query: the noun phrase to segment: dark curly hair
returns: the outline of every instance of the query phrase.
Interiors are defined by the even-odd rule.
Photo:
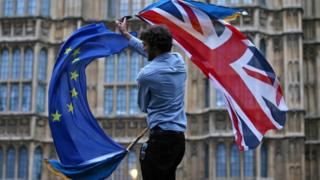
[[[143,41],[147,42],[151,48],[155,48],[159,50],[162,54],[163,53],[171,51],[172,45],[172,36],[169,30],[164,26],[154,25],[142,31],[140,37]]]

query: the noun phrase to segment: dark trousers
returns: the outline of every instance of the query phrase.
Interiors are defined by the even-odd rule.
[[[185,138],[183,133],[179,133],[167,131],[154,131],[156,132],[151,131],[150,133],[149,140],[141,146],[140,157],[140,162],[143,180],[175,180],[175,175],[176,169],[179,164],[184,156],[185,148]]]

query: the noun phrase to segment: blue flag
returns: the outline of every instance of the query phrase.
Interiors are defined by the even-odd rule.
[[[55,147],[60,160],[60,162],[53,160],[48,161],[49,165],[57,172],[61,173],[70,178],[75,179],[102,179],[108,177],[115,169],[124,157],[127,151],[124,147],[118,144],[106,135],[91,112],[87,101],[86,88],[86,79],[85,70],[88,64],[93,60],[100,57],[105,57],[120,52],[128,46],[128,40],[124,37],[109,30],[102,24],[93,24],[81,28],[75,31],[62,46],[59,52],[52,74],[49,90],[49,122]]]

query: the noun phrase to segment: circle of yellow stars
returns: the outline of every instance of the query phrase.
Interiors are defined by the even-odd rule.
[[[70,47],[69,47],[65,50],[64,54],[67,55],[71,52],[73,51],[73,53],[72,54],[73,58],[72,63],[73,64],[77,62],[81,60],[79,59],[81,58],[77,57],[80,53],[80,48],[75,49],[74,52],[73,49]],[[53,123],[54,122],[60,122],[61,120],[62,115],[57,109],[56,112],[52,114],[51,114]],[[71,71],[70,78],[72,80],[77,81],[79,75],[77,71],[73,71],[72,73]],[[70,92],[71,94],[71,98],[77,97],[78,95],[78,93],[75,88],[72,88]],[[68,105],[67,103],[68,112],[73,113],[74,111],[74,107],[71,101]]]

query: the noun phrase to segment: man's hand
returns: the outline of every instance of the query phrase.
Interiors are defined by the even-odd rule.
[[[127,21],[125,16],[122,21],[116,20],[116,23],[119,30],[122,35],[123,35],[129,40],[131,39],[131,35],[129,33],[127,29]]]

